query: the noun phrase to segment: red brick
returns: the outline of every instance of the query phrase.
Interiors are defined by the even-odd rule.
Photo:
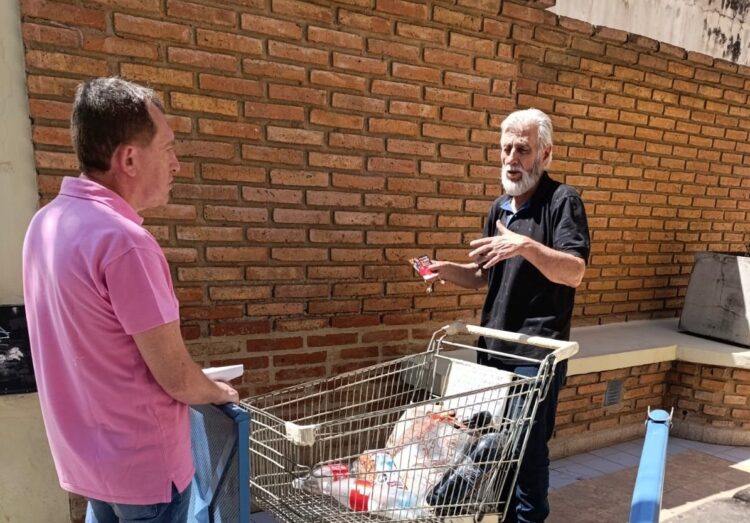
[[[310,26],[307,30],[308,41],[339,47],[362,50],[364,41],[362,37],[358,35],[341,31],[336,31],[329,29],[314,26]]]
[[[236,137],[251,140],[260,139],[260,127],[254,124],[231,122],[220,120],[213,120],[201,118],[199,121],[199,130],[203,133],[213,135]]]
[[[269,78],[282,78],[288,80],[305,80],[305,68],[296,65],[284,64],[276,62],[269,62],[265,60],[258,60],[247,58],[242,61],[242,70],[249,75],[256,76],[260,79]]]
[[[255,183],[262,182],[266,179],[264,169],[256,167],[252,167],[240,165],[218,164],[203,163],[202,168],[202,178],[209,180],[255,182]]]
[[[230,72],[238,70],[239,63],[236,57],[224,54],[215,53],[184,48],[169,47],[167,51],[167,55],[169,63],[174,63],[207,69],[218,69]]]
[[[56,46],[67,47],[78,47],[80,44],[80,33],[71,29],[31,23],[22,23],[23,37],[25,41],[39,42],[45,44],[52,44]]]
[[[449,45],[456,48],[490,56],[494,56],[495,54],[496,43],[492,40],[473,37],[454,32],[450,32]]]
[[[26,59],[27,67],[31,69],[39,69],[92,76],[107,76],[109,71],[108,64],[103,60],[88,58],[67,54],[33,50],[29,50],[26,54]]]
[[[74,79],[58,78],[50,76],[36,75],[27,75],[27,87],[30,93],[37,94],[46,94],[58,96],[63,96],[67,99],[72,99],[75,93],[79,81]]]
[[[263,45],[261,40],[255,38],[229,33],[206,30],[198,28],[196,31],[196,42],[200,46],[218,49],[253,55],[261,55],[263,51]]]
[[[303,33],[300,25],[294,22],[282,20],[250,14],[243,13],[241,17],[241,27],[244,31],[294,39],[297,40],[301,39]]]
[[[311,166],[324,167],[348,170],[361,170],[363,166],[363,161],[361,157],[310,152],[309,155],[309,162]]]
[[[235,148],[233,144],[224,142],[195,140],[177,140],[175,146],[175,151],[178,157],[196,157],[228,160],[234,158],[235,154]]]
[[[270,126],[266,126],[266,136],[269,141],[295,144],[322,145],[323,143],[324,134],[319,131],[315,131],[299,129]]]
[[[334,148],[357,149],[361,149],[371,151],[381,151],[385,150],[384,139],[351,134],[337,133],[331,133],[329,137],[329,145]]]
[[[427,6],[422,4],[404,1],[402,0],[376,0],[375,9],[379,11],[408,18],[427,20],[428,13]]]
[[[179,0],[167,0],[167,15],[199,22],[231,27],[236,25],[236,13],[229,10],[211,7],[201,4],[186,2]]]
[[[419,60],[420,53],[420,49],[418,46],[410,45],[377,39],[369,38],[367,41],[367,49],[370,54],[377,55],[382,55],[402,59],[414,61]]]
[[[70,131],[67,129],[56,127],[34,126],[32,134],[32,139],[34,143],[39,144],[59,145],[64,146],[69,146],[71,142]]]
[[[247,340],[247,350],[250,352],[262,352],[280,350],[289,350],[298,349],[303,346],[303,338],[298,336],[292,337],[284,337],[265,339],[251,339]]]
[[[421,96],[421,87],[418,85],[399,82],[394,82],[383,80],[373,80],[371,87],[372,93],[375,94],[389,95],[407,98],[419,99]]]
[[[390,29],[391,23],[389,19],[375,16],[371,16],[341,9],[340,8],[338,18],[343,27],[353,27],[367,31],[386,34],[390,33]]]
[[[272,0],[271,4],[273,12],[289,15],[298,18],[300,17],[317,21],[329,23],[333,21],[333,17],[331,8],[320,6],[306,2],[294,0]]]
[[[367,81],[365,78],[343,73],[315,70],[311,72],[310,79],[311,83],[314,84],[326,85],[332,87],[355,90],[363,92],[366,90],[367,85]]]
[[[438,44],[443,44],[446,40],[446,34],[445,30],[438,29],[416,25],[409,24],[402,22],[396,22],[396,34],[404,38],[409,39],[424,40]]]
[[[410,80],[418,80],[426,82],[437,83],[440,81],[441,71],[437,69],[419,66],[415,66],[401,63],[392,63],[392,73],[394,77],[407,79]]]
[[[258,146],[242,145],[242,158],[265,162],[269,161],[291,165],[302,165],[304,161],[304,156],[302,151],[291,149]]]
[[[328,65],[328,52],[323,50],[283,42],[273,41],[268,41],[268,55],[293,61],[300,62],[311,63],[319,65]]]
[[[247,239],[252,242],[261,243],[280,243],[284,244],[291,243],[300,243],[305,241],[305,233],[302,229],[276,228],[248,228],[247,233]]]
[[[302,87],[274,84],[268,85],[269,93],[269,97],[275,99],[319,105],[326,105],[326,91],[318,89],[313,89]]]
[[[191,37],[191,31],[190,26],[166,22],[116,13],[114,15],[114,27],[116,32],[121,32],[151,37],[155,39],[164,39],[177,42],[188,43]]]
[[[21,5],[21,12],[24,17],[32,17],[75,26],[81,25],[102,31],[106,30],[106,13],[100,10],[90,9],[78,6],[45,0],[22,0]]]

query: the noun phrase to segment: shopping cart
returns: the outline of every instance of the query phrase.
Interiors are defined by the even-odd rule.
[[[485,514],[498,514],[500,521],[505,515],[536,408],[548,391],[556,363],[577,353],[578,344],[455,323],[434,332],[426,351],[331,378],[318,380],[241,401],[240,406],[249,411],[252,422],[250,436],[251,485],[254,503],[286,523],[405,521],[436,522],[482,520]],[[492,352],[472,345],[478,335],[552,350],[543,360],[503,354],[504,359],[539,367],[536,376],[522,376],[454,358],[453,351]]]

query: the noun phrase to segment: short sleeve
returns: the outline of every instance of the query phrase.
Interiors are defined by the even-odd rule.
[[[500,200],[496,199],[492,204],[488,213],[484,227],[484,237],[490,237],[496,235],[496,225],[495,223],[498,217],[500,204]]]
[[[577,194],[569,194],[561,198],[554,212],[555,217],[553,241],[553,249],[573,254],[588,262],[590,251],[590,239],[585,209],[582,201]]]
[[[163,254],[153,250],[141,248],[131,248],[124,254],[112,261],[105,269],[105,280],[114,312],[127,334],[133,335],[179,319],[179,303],[175,296],[167,262]]]

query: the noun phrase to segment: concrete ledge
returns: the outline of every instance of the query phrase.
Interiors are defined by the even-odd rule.
[[[569,364],[568,375],[582,374],[675,360],[708,365],[750,369],[750,349],[718,341],[706,339],[678,331],[678,318],[636,321],[622,323],[574,328],[571,333],[571,340],[578,341],[580,348],[579,353],[572,358]]]

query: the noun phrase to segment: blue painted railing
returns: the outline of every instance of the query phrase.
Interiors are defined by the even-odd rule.
[[[658,523],[661,506],[666,463],[668,437],[671,424],[671,414],[663,410],[655,410],[648,412],[647,429],[632,499],[629,523]]]
[[[249,454],[248,448],[249,438],[249,416],[246,411],[232,404],[222,406],[206,405],[193,406],[190,410],[192,451],[196,472],[192,487],[188,523],[250,523]]]

